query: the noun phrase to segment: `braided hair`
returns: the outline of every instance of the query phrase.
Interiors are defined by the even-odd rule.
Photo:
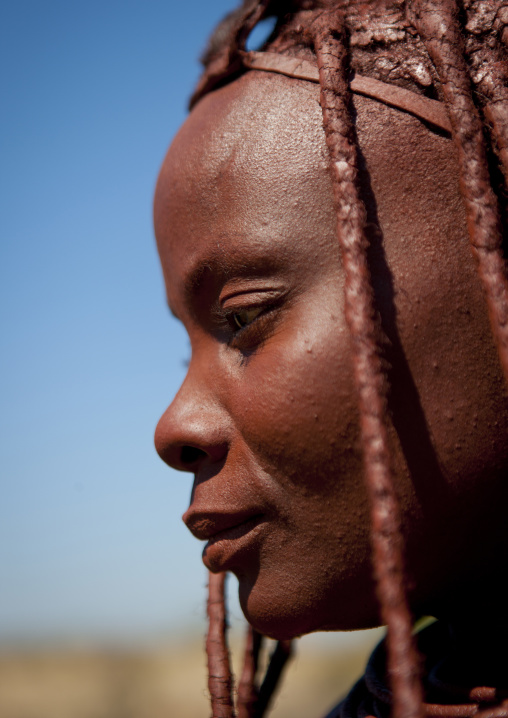
[[[400,513],[394,488],[387,432],[387,378],[381,355],[381,321],[376,313],[368,262],[368,242],[365,233],[366,211],[358,189],[358,150],[350,104],[352,78],[355,73],[444,104],[451,135],[458,151],[461,193],[464,203],[471,247],[485,294],[491,327],[504,373],[508,381],[508,285],[503,249],[508,190],[508,4],[498,0],[308,0],[245,0],[239,9],[228,15],[216,30],[203,57],[204,71],[190,104],[194,105],[202,96],[240,76],[248,67],[246,43],[254,27],[264,18],[275,17],[275,27],[261,50],[317,64],[323,121],[332,175],[338,234],[345,276],[345,313],[352,340],[354,375],[358,398],[366,482],[371,506],[371,537],[377,593],[387,632],[388,673],[392,690],[392,713],[395,718],[417,718],[423,715],[419,663],[412,637],[412,620],[406,597]],[[225,718],[235,715],[225,636],[224,576],[210,576],[209,602],[210,631],[207,645],[213,717]],[[279,642],[261,689],[255,683],[261,637],[250,628],[244,669],[238,688],[238,717],[262,716],[291,649],[287,642]],[[495,715],[508,716],[508,705],[503,705]]]

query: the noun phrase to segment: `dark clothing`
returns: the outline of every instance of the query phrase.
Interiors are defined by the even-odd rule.
[[[470,638],[467,630],[458,637],[450,627],[438,620],[417,634],[417,646],[422,659],[423,671],[423,685],[425,698],[424,711],[425,716],[440,718],[467,718],[484,709],[497,707],[508,700],[508,655],[497,655],[495,651],[482,649]],[[390,718],[391,693],[386,674],[386,655],[385,644],[383,640],[376,648],[369,659],[364,676],[358,681],[346,698],[327,714],[326,718],[366,718],[371,715],[377,718]]]

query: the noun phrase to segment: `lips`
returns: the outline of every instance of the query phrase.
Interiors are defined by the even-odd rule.
[[[208,510],[204,511],[198,511],[190,507],[185,513],[182,518],[186,525],[194,536],[201,540],[209,540],[215,538],[220,535],[225,534],[241,526],[256,517],[261,517],[262,513],[259,509],[253,509],[233,511],[227,511],[229,512]]]
[[[210,570],[217,571],[229,569],[239,558],[239,554],[244,554],[253,548],[253,544],[260,533],[266,517],[260,511],[255,509],[230,512],[196,511],[191,508],[184,514],[183,519],[189,529],[196,538],[207,541],[203,553],[203,561]]]

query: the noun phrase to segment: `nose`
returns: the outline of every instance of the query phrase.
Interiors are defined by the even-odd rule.
[[[157,424],[154,439],[156,450],[165,463],[178,470],[196,473],[205,463],[213,464],[224,459],[228,450],[228,418],[225,411],[214,398],[197,386],[188,375],[176,396]]]

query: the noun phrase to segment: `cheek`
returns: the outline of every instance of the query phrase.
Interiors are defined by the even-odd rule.
[[[258,353],[248,359],[235,382],[230,410],[240,434],[263,470],[290,489],[308,497],[333,491],[340,477],[342,486],[341,497],[347,489],[344,478],[353,475],[356,483],[361,462],[357,405],[352,379],[349,335],[342,322],[331,315],[323,322],[314,321],[311,313],[308,321],[302,325],[301,320],[294,328],[290,323],[268,340]]]
[[[325,627],[349,628],[370,625],[376,620],[376,604],[372,597],[369,531],[370,518],[363,478],[363,466],[356,396],[353,385],[349,334],[341,319],[334,319],[331,313],[322,324],[311,311],[305,319],[300,315],[294,327],[289,322],[235,372],[229,374],[228,409],[249,455],[265,477],[260,485],[274,509],[271,531],[261,552],[254,576],[248,572],[239,576],[243,608],[250,621],[267,633],[275,635],[287,624],[289,633],[301,633]]]

